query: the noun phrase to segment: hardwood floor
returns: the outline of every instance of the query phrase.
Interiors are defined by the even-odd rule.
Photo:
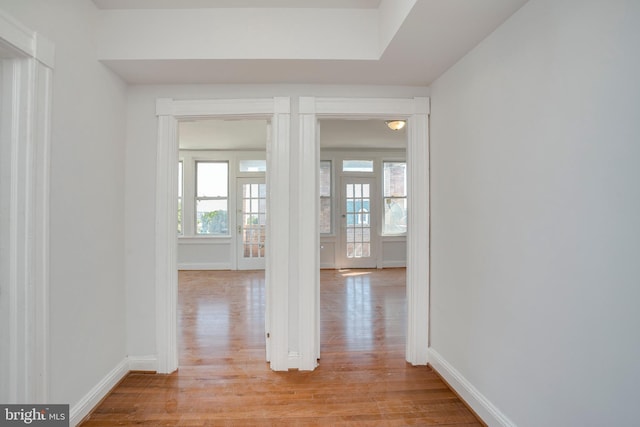
[[[321,359],[319,367],[313,372],[272,372],[265,361],[264,332],[264,274],[260,271],[243,272],[223,271],[185,271],[179,273],[179,292],[180,370],[170,375],[131,373],[105,399],[81,426],[147,425],[152,426],[328,426],[351,425],[374,426],[432,425],[447,426],[478,426],[482,425],[429,367],[413,367],[404,361],[406,310],[404,269],[379,270],[321,271]]]

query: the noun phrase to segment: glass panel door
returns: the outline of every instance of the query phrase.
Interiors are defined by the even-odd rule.
[[[237,228],[238,236],[237,240],[238,252],[238,270],[259,269],[265,269],[266,209],[266,186],[264,178],[238,178],[238,209]]]
[[[341,264],[345,268],[376,268],[375,247],[376,227],[375,229],[376,207],[373,196],[374,180],[369,178],[343,177],[343,183],[342,188],[343,192],[342,203],[343,212],[342,217],[342,232],[341,242],[343,258]]]

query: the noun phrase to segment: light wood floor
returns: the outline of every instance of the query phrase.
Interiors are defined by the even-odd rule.
[[[429,367],[413,367],[404,361],[406,311],[404,269],[379,270],[321,271],[321,358],[319,367],[313,372],[272,372],[265,361],[264,330],[264,272],[186,271],[179,273],[179,295],[180,367],[178,372],[170,375],[131,373],[119,384],[82,425],[87,426],[145,425],[152,426],[280,426],[285,425],[314,426],[363,425],[397,426],[410,425],[477,426],[482,425]]]

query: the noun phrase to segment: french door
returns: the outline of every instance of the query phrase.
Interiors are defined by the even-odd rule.
[[[377,221],[378,213],[375,192],[375,179],[361,177],[343,176],[341,186],[341,206],[340,249],[341,259],[339,265],[343,268],[375,268],[377,264],[376,250],[377,246]]]
[[[266,208],[266,188],[265,179],[261,177],[259,178],[238,178],[238,188],[237,199],[238,203],[237,212],[237,270],[256,270],[265,268]]]

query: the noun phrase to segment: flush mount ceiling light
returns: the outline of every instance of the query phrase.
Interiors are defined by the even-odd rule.
[[[406,124],[406,120],[390,120],[385,122],[389,129],[396,131],[404,128]]]

